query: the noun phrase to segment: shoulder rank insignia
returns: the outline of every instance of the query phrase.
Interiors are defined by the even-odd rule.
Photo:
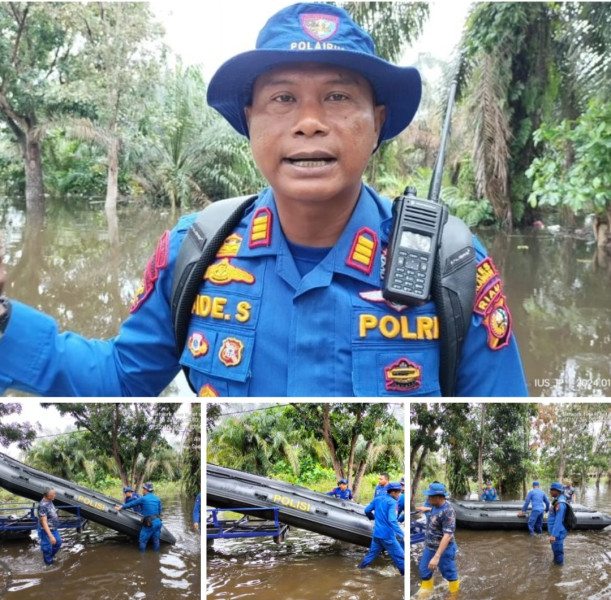
[[[209,266],[206,271],[203,279],[211,282],[217,285],[226,285],[233,282],[241,282],[251,284],[255,282],[255,277],[250,273],[231,264],[228,258],[221,259],[221,261]]]
[[[397,362],[384,369],[385,375],[385,386],[387,390],[406,392],[411,392],[420,388],[422,384],[422,370],[421,366],[405,358],[400,358]]]
[[[272,217],[273,216],[271,210],[266,207],[261,207],[255,213],[251,225],[249,244],[250,248],[270,246],[271,241]]]
[[[204,334],[196,331],[192,333],[188,339],[188,348],[194,358],[198,358],[202,356],[206,355],[209,349],[209,344]]]
[[[229,367],[237,366],[242,361],[244,345],[239,339],[229,337],[223,340],[218,356],[222,363]]]
[[[367,227],[363,227],[357,232],[353,241],[349,256],[346,262],[347,265],[363,272],[368,275],[371,273],[375,259],[378,243],[378,239],[376,233]]]
[[[136,312],[139,308],[154,290],[155,284],[159,276],[159,271],[165,268],[168,264],[169,246],[169,240],[170,232],[166,230],[161,237],[154,253],[149,259],[145,268],[143,276],[139,286],[135,293],[130,305],[130,313]]]
[[[243,239],[242,236],[236,233],[233,233],[224,240],[223,244],[216,254],[216,258],[232,258],[237,256]]]
[[[205,385],[201,387],[198,393],[199,398],[200,397],[218,397],[219,395],[218,393],[213,386],[209,384],[205,384]]]

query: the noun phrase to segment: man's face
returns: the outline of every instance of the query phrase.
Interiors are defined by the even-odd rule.
[[[381,475],[380,475],[378,480],[379,484],[379,485],[383,486],[387,485],[388,481],[388,480],[385,476]]]
[[[551,490],[550,491],[550,495],[555,498],[556,497],[560,495],[560,492],[558,490],[554,489],[553,489]]]
[[[347,484],[345,483],[340,483],[339,486],[341,491],[345,491],[347,488]]]
[[[127,491],[125,494],[127,498],[131,498],[133,494],[133,492],[131,491]]]
[[[430,504],[434,507],[439,507],[443,505],[445,501],[445,497],[442,495],[431,495],[430,497],[429,495],[429,500]]]
[[[47,499],[51,501],[52,501],[55,499],[56,495],[56,491],[54,489],[47,494]]]
[[[349,69],[308,63],[301,63],[275,69],[258,77],[254,84],[252,106],[245,108],[254,160],[274,191],[276,198],[282,201],[297,201],[307,203],[324,203],[356,200],[361,186],[361,176],[376,145],[386,109],[382,106],[375,106],[371,85],[362,77]]]

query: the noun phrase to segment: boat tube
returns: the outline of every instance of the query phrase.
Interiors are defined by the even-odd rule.
[[[368,519],[364,513],[364,506],[354,502],[342,500],[293,484],[208,463],[206,485],[208,507],[232,509],[241,508],[279,508],[279,520],[283,523],[365,547],[369,547],[372,539],[373,522]],[[269,514],[262,510],[264,518],[273,518],[273,511],[269,510]]]
[[[490,530],[502,529],[509,530],[528,530],[527,522],[530,515],[530,510],[525,511],[523,518],[517,516],[523,505],[523,501],[473,501],[449,499],[450,504],[455,508],[457,526],[469,529]],[[611,525],[611,517],[596,510],[588,508],[582,505],[573,503],[572,507],[577,521],[576,530],[599,530]],[[547,529],[547,513],[544,514],[543,528]]]
[[[142,517],[130,509],[117,511],[114,507],[122,502],[98,492],[30,467],[0,452],[0,486],[19,496],[38,501],[42,498],[45,488],[53,487],[57,493],[54,502],[57,507],[70,506],[78,506],[82,517],[110,528],[134,538],[138,538],[141,528]],[[165,543],[174,544],[176,540],[173,534],[163,526],[161,531],[160,540]],[[62,509],[68,512],[76,512],[75,508]]]

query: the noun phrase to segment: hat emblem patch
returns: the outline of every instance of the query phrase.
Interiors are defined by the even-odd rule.
[[[303,29],[309,36],[318,41],[323,41],[329,39],[337,32],[339,24],[339,17],[331,15],[319,14],[314,14],[313,13],[300,15],[301,23]]]

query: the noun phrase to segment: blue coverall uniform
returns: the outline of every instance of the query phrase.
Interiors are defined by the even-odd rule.
[[[201,525],[201,493],[198,493],[196,496],[193,509],[193,514],[192,518],[194,524],[197,523]]]
[[[134,492],[131,497],[124,496],[124,503],[127,503],[131,501],[142,497],[141,494]],[[142,514],[142,507],[139,505],[133,508],[134,511],[139,514]]]
[[[155,517],[152,521],[152,525],[148,527],[143,525],[139,537],[139,547],[140,551],[145,551],[147,544],[152,539],[153,550],[159,550],[160,546],[160,537],[162,525],[161,515],[162,511],[162,505],[160,499],[152,493],[145,493],[142,497],[123,504],[122,509],[131,508],[140,505],[142,509],[142,517]]]
[[[43,556],[44,562],[49,565],[53,563],[53,559],[59,550],[62,544],[61,536],[58,528],[59,524],[59,520],[56,508],[52,501],[43,498],[39,503],[38,512],[39,520],[37,530],[39,536],[41,549]],[[40,518],[46,516],[49,529],[56,541],[55,545],[52,545],[48,535],[42,527]]]
[[[400,522],[404,522],[405,515],[404,508],[405,500],[405,496],[403,492],[399,497],[398,502],[398,521]]]
[[[532,501],[532,508],[528,523],[528,528],[531,534],[542,533],[542,528],[544,512],[549,510],[549,501],[545,493],[540,488],[534,488],[528,492],[521,510],[525,512]]]
[[[552,505],[549,511],[548,520],[548,531],[550,536],[555,537],[555,541],[551,545],[555,562],[561,566],[564,562],[564,540],[567,534],[567,531],[563,524],[567,504],[565,494],[561,494],[552,501]]]
[[[344,500],[352,500],[353,496],[352,492],[348,487],[343,492],[340,487],[336,487],[331,491],[325,494],[331,496]]]
[[[386,495],[386,486],[384,486],[377,484],[374,490],[374,498],[380,495]]]
[[[448,545],[439,558],[438,567],[441,574],[447,581],[456,581],[458,577],[455,561],[457,546],[454,537],[456,526],[456,518],[454,509],[447,500],[441,507],[432,507],[431,511],[427,511],[427,523],[424,549],[419,565],[419,572],[421,580],[430,580],[434,572],[427,567],[440,545],[443,535],[448,534],[452,536]]]
[[[358,568],[364,568],[374,560],[383,550],[387,551],[393,562],[403,576],[404,574],[404,550],[403,546],[404,532],[398,524],[397,517],[398,502],[389,493],[375,497],[372,501],[364,510],[365,514],[371,519],[372,512],[375,518],[372,541],[369,551]],[[402,543],[396,540],[398,536]]]
[[[218,252],[216,261],[207,270],[192,309],[187,342],[180,356],[176,352],[170,305],[172,281],[179,248],[196,215],[181,218],[174,230],[163,235],[147,267],[145,277],[132,303],[131,315],[122,325],[118,336],[108,341],[88,340],[73,332],[59,333],[55,320],[15,300],[4,336],[0,340],[0,393],[9,387],[42,396],[158,396],[184,365],[189,368],[189,380],[200,396],[439,396],[439,323],[434,302],[410,308],[385,301],[381,295],[382,274],[391,225],[391,202],[363,184],[360,197],[338,242],[302,277],[280,224],[272,190],[266,187]],[[476,304],[459,361],[456,396],[526,396],[527,389],[500,277],[480,243],[474,240],[478,264]]]
[[[481,496],[481,500],[484,501],[494,501],[498,500],[498,495],[496,489],[492,487],[492,488],[489,489],[485,488]]]

